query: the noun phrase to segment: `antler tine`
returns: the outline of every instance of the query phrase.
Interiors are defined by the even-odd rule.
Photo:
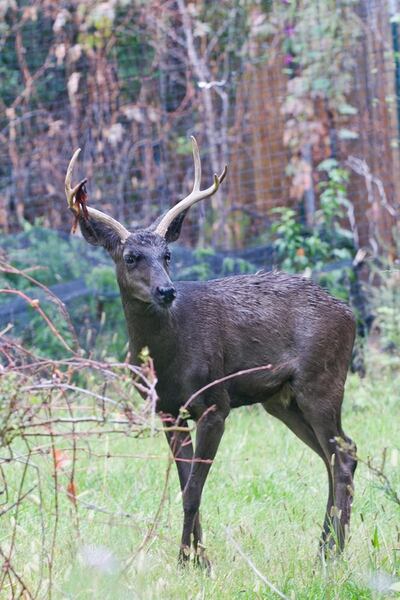
[[[73,170],[78,157],[81,151],[81,148],[78,148],[74,153],[71,159],[67,169],[65,180],[65,191],[69,208],[76,214],[79,214],[79,207],[74,205],[74,199],[77,192],[81,187],[81,186],[85,184],[87,180],[86,178],[82,180],[73,188],[71,184]]]
[[[213,184],[205,190],[200,190],[201,176],[201,162],[199,150],[197,142],[195,138],[191,135],[195,171],[193,188],[190,194],[170,209],[164,216],[155,228],[155,232],[162,237],[165,237],[169,227],[173,221],[181,212],[185,211],[194,204],[199,201],[213,195],[218,189],[225,177],[227,172],[227,166],[225,166],[223,171],[219,176],[215,174]]]
[[[194,136],[190,136],[192,144],[192,151],[193,155],[195,172],[194,176],[194,180],[193,191],[199,191],[200,189],[202,171],[201,168],[201,161],[199,149],[197,142]]]
[[[80,216],[80,207],[75,201],[75,197],[77,193],[86,182],[86,177],[73,187],[71,183],[72,179],[73,170],[81,150],[79,147],[74,153],[69,163],[66,174],[65,181],[65,191],[68,205],[71,210],[76,216]],[[87,206],[87,211],[89,218],[95,221],[102,222],[115,231],[118,235],[122,243],[124,243],[131,233],[119,222],[106,214],[96,209]]]

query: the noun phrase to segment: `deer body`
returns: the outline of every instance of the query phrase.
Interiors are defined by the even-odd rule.
[[[188,206],[217,190],[225,172],[204,192],[200,191],[200,165],[197,148],[194,142],[194,154],[196,169],[194,191],[152,227],[131,233],[110,217],[88,207],[83,215],[73,201],[84,182],[72,188],[69,182],[76,153],[67,172],[66,189],[69,206],[78,218],[83,235],[90,243],[104,246],[114,259],[128,331],[132,361],[138,362],[141,350],[148,346],[157,374],[158,412],[171,415],[179,425],[180,409],[184,406],[197,425],[195,450],[187,432],[167,432],[167,438],[175,458],[183,496],[184,518],[180,557],[184,563],[189,559],[191,542],[196,552],[196,560],[210,566],[203,550],[199,512],[202,490],[223,433],[225,420],[231,408],[258,403],[269,413],[281,420],[305,443],[321,457],[328,471],[329,492],[322,537],[322,547],[343,548],[346,529],[349,523],[353,489],[353,476],[356,466],[352,441],[344,433],[341,423],[341,408],[345,382],[355,335],[355,323],[351,310],[308,279],[276,272],[231,277],[205,282],[184,282],[173,284],[167,271],[170,258],[168,242],[177,240]],[[267,368],[213,383],[241,371],[263,366]]]
[[[121,294],[127,322],[132,355],[136,359],[143,348],[148,347],[155,363],[158,380],[159,409],[176,417],[180,409],[192,394],[212,381],[239,371],[270,364],[271,370],[254,373],[229,380],[224,385],[228,392],[230,408],[266,401],[287,384],[291,389],[308,383],[304,379],[313,379],[327,370],[328,364],[330,375],[334,369],[338,387],[343,386],[346,372],[341,363],[347,366],[350,359],[354,336],[354,317],[347,306],[331,297],[315,284],[304,278],[277,272],[254,275],[237,276],[206,282],[183,282],[175,284],[177,295],[176,300],[168,312],[148,309],[147,304],[138,302],[133,309],[128,293],[121,286]]]

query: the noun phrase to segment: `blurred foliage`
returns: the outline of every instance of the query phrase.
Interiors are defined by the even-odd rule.
[[[89,245],[80,238],[66,235],[61,235],[57,232],[42,227],[39,222],[33,226],[25,222],[23,232],[12,236],[3,236],[0,240],[0,248],[7,252],[8,259],[16,268],[27,270],[38,281],[46,286],[77,279],[86,275],[90,266],[98,262],[109,263],[103,252]],[[31,286],[27,280],[20,280],[19,289],[25,289]],[[16,276],[9,274],[0,276],[11,282],[16,282]]]
[[[71,283],[76,286],[75,295],[67,305],[80,343],[88,352],[93,352],[95,347],[99,358],[109,357],[123,358],[126,353],[126,336],[121,303],[113,266],[103,251],[93,248],[80,238],[68,237],[63,238],[56,232],[37,226],[26,225],[24,232],[15,236],[3,237],[0,241],[0,248],[7,252],[7,259],[15,267],[23,271],[45,286]],[[41,355],[53,358],[60,358],[65,355],[65,348],[45,324],[41,316],[32,307],[27,307],[27,318],[17,318],[14,323],[13,334],[21,338],[23,343],[40,351]],[[65,340],[69,345],[73,345],[73,337],[64,316],[57,305],[28,280],[20,275],[0,272],[0,288],[21,290],[34,299],[39,296],[41,306]],[[15,297],[8,294],[0,294],[0,306],[13,301]],[[88,288],[88,293],[81,293],[79,282],[83,282]]]
[[[321,191],[320,207],[315,214],[314,226],[311,228],[300,222],[297,212],[293,209],[288,207],[280,207],[273,210],[274,214],[279,215],[279,221],[273,224],[272,231],[275,235],[274,245],[279,266],[289,272],[315,274],[320,284],[328,289],[332,294],[345,300],[349,300],[349,280],[352,276],[351,264],[355,251],[353,235],[352,231],[344,227],[346,213],[351,205],[347,195],[348,171],[340,167],[339,163],[333,158],[320,163],[317,169],[325,174],[326,179],[318,183]]]
[[[286,117],[284,137],[284,141],[290,152],[290,156],[287,171],[291,178],[291,195],[298,200],[302,200],[303,194],[314,188],[313,166],[322,159],[331,157],[335,150],[336,143],[331,139],[333,127],[339,139],[346,140],[357,139],[357,133],[350,130],[348,126],[349,117],[357,113],[357,109],[349,103],[348,99],[353,89],[355,61],[350,49],[358,44],[361,33],[360,20],[356,12],[357,0],[344,0],[339,4],[334,0],[326,0],[320,3],[313,0],[296,0],[289,3],[276,3],[276,21],[284,24],[282,46],[285,56],[284,60],[288,77],[286,98],[283,104],[283,111]]]
[[[193,251],[193,256],[195,263],[180,270],[178,276],[182,280],[198,280],[205,281],[209,279],[231,275],[250,273],[256,272],[257,268],[254,264],[240,257],[224,257],[218,256],[216,252],[211,248],[199,248]]]
[[[375,260],[371,265],[372,281],[368,289],[371,300],[372,307],[376,316],[373,327],[379,333],[382,348],[392,354],[400,357],[400,261],[387,259],[383,256]],[[400,239],[395,237],[398,255],[400,255]]]

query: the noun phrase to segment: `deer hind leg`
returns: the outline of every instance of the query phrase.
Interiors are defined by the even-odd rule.
[[[343,431],[340,425],[333,427],[331,422],[325,426],[317,425],[314,430],[329,461],[333,484],[333,501],[331,507],[327,511],[321,545],[323,550],[336,548],[339,552],[343,550],[350,522],[351,509],[354,492],[354,486],[353,479],[357,464],[355,456],[356,448],[354,443]]]
[[[338,393],[332,385],[333,392],[326,386],[325,394],[318,394],[312,402],[299,399],[299,407],[309,425],[312,429],[324,454],[331,482],[331,492],[327,507],[322,536],[321,547],[325,551],[329,549],[343,550],[346,536],[350,521],[351,508],[354,492],[353,479],[357,464],[355,456],[356,448],[354,443],[344,432],[341,426],[341,405],[344,392]]]

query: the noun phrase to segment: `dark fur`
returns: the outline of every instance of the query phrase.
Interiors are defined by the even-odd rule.
[[[158,379],[159,411],[177,418],[180,409],[194,392],[212,382],[237,371],[270,364],[271,369],[238,377],[210,388],[188,406],[190,416],[198,422],[195,452],[186,433],[167,436],[175,455],[183,494],[184,522],[181,546],[181,558],[186,561],[192,538],[197,553],[208,564],[202,551],[199,509],[203,486],[224,430],[224,422],[232,407],[261,403],[265,410],[285,423],[295,434],[321,457],[327,467],[329,483],[329,494],[322,537],[322,545],[343,547],[346,527],[349,523],[356,461],[350,452],[343,451],[343,442],[349,447],[354,446],[341,427],[341,408],[344,387],[355,335],[355,322],[351,310],[308,279],[277,272],[231,277],[213,281],[176,283],[176,300],[167,308],[159,304],[156,291],[159,286],[172,286],[166,261],[167,243],[178,238],[183,219],[181,215],[171,226],[165,241],[150,229],[134,232],[123,245],[105,227],[94,222],[81,222],[82,233],[90,243],[102,244],[111,254],[115,262],[128,331],[132,357],[135,363],[142,348],[147,346],[154,361]],[[136,257],[134,266],[125,263],[127,255]],[[189,464],[192,457],[206,461]]]

